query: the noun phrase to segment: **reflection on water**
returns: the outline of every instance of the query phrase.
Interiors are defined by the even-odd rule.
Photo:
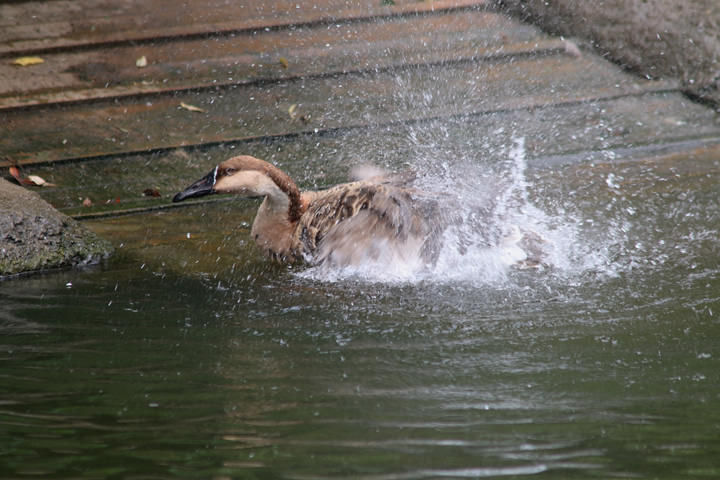
[[[513,182],[516,210],[559,244],[561,262],[542,271],[503,270],[503,276],[477,281],[465,274],[437,281],[431,276],[389,284],[357,277],[328,281],[265,262],[247,240],[247,228],[257,204],[232,202],[137,217],[122,217],[92,225],[121,244],[119,256],[95,270],[56,273],[0,283],[0,384],[1,476],[5,478],[361,478],[369,479],[518,477],[559,478],[712,478],[720,475],[719,388],[720,284],[716,161],[691,165],[584,164],[551,171],[531,167]],[[497,167],[500,174],[519,165],[512,162]],[[452,268],[478,268],[458,263]]]

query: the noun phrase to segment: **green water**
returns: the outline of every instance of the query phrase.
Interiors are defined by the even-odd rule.
[[[613,178],[600,165],[536,171],[530,178],[534,203],[579,222],[577,254],[601,252],[606,260],[590,267],[570,266],[538,272],[512,271],[495,281],[432,278],[390,284],[353,277],[329,281],[271,264],[260,258],[246,236],[256,203],[228,202],[88,223],[117,244],[119,254],[101,266],[82,271],[48,273],[0,283],[0,478],[358,478],[375,480],[429,478],[720,478],[720,469],[720,214],[717,203],[718,162],[692,166],[693,175],[663,165],[612,167]]]

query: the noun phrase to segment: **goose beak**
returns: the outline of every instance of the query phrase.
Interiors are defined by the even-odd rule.
[[[172,201],[175,202],[179,202],[189,198],[198,197],[215,193],[214,187],[217,177],[217,167],[215,167],[209,174],[192,184],[184,190],[175,195]]]

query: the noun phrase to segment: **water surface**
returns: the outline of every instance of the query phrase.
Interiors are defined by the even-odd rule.
[[[329,478],[395,479],[416,478],[714,478],[720,476],[720,320],[720,209],[717,203],[718,161],[705,160],[690,164],[588,162],[525,170],[522,154],[508,149],[510,162],[496,172],[509,174],[514,220],[530,222],[558,245],[553,265],[539,271],[521,271],[474,256],[435,273],[390,280],[357,274],[329,278],[271,264],[259,256],[247,236],[256,203],[235,201],[89,223],[97,231],[114,239],[120,253],[103,265],[80,271],[49,273],[0,283],[0,453],[0,476],[7,478]]]

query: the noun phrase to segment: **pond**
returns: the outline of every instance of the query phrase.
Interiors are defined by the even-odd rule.
[[[115,243],[119,252],[104,264],[87,270],[52,272],[0,283],[0,432],[0,478],[357,478],[373,480],[439,478],[717,478],[720,474],[720,259],[718,187],[720,160],[705,157],[648,161],[582,157],[546,163],[525,158],[522,138],[494,153],[510,160],[485,164],[482,155],[459,151],[448,178],[439,162],[431,175],[471,185],[489,171],[508,179],[506,202],[514,222],[528,222],[555,245],[551,264],[541,270],[522,270],[498,263],[493,251],[446,255],[437,270],[419,275],[383,275],[377,271],[334,274],[275,265],[261,258],[247,236],[257,202],[236,200],[86,222]]]

